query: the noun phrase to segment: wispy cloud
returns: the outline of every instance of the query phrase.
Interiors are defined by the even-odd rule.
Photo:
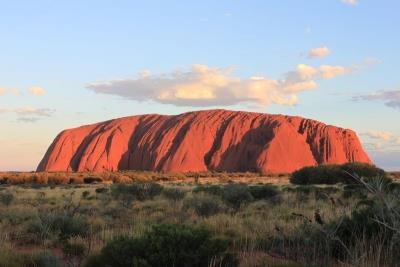
[[[386,141],[390,141],[395,139],[394,134],[390,132],[384,131],[370,131],[362,133],[362,135],[367,136],[373,139],[376,139]]]
[[[346,4],[355,6],[359,4],[358,0],[342,0],[340,1]]]
[[[271,104],[286,105],[294,105],[298,103],[298,93],[318,88],[317,79],[330,79],[349,72],[346,67],[325,65],[318,67],[314,67],[303,64],[299,64],[296,69],[285,74],[282,79],[272,79],[262,76],[254,76],[244,79],[233,75],[234,68],[225,68],[211,67],[204,65],[194,65],[188,70],[177,70],[170,73],[154,75],[148,71],[141,73],[134,78],[91,83],[87,85],[88,89],[100,94],[115,95],[132,100],[141,101],[152,101],[179,106],[209,106],[232,105],[242,103],[254,104],[264,106]]]
[[[393,90],[391,91],[380,91],[365,95],[358,96],[353,98],[353,100],[357,100],[376,101],[383,101],[386,106],[394,108],[400,110],[400,90]]]
[[[369,132],[365,132],[361,133],[361,135],[365,141],[365,144],[369,150],[380,150],[385,151],[385,150],[400,151],[400,137],[396,136],[394,133],[386,131],[367,131]]]
[[[51,117],[55,111],[54,109],[44,108],[35,108],[31,107],[27,106],[29,107],[15,108],[0,108],[0,113],[13,113],[17,115],[17,120],[21,122],[35,122],[43,118],[47,117]]]
[[[314,58],[322,58],[328,56],[331,52],[329,48],[325,46],[321,47],[313,48],[308,52],[307,57],[311,59]]]
[[[37,86],[33,86],[28,89],[28,91],[31,95],[38,96],[43,96],[46,92],[44,88]]]
[[[38,121],[42,118],[36,117],[18,117],[17,120],[18,122],[29,123],[33,123]]]
[[[54,110],[46,108],[37,108],[29,107],[30,106],[26,107],[14,109],[12,111],[19,115],[24,116],[35,116],[46,117],[50,117],[54,112]]]
[[[14,88],[8,88],[0,87],[0,96],[8,94],[15,95],[20,95],[20,93],[18,89]]]

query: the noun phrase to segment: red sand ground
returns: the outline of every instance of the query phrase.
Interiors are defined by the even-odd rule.
[[[352,130],[326,125],[317,121],[291,116],[221,110],[210,110],[186,113],[174,116],[154,115],[143,115],[122,118],[63,131],[55,139],[37,168],[38,171],[64,171],[143,170],[174,172],[198,172],[212,170],[233,172],[242,171],[255,171],[265,173],[289,173],[302,167],[323,164],[354,162],[372,163],[363,149],[356,134]]]

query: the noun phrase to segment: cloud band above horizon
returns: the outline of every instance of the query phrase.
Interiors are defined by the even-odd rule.
[[[299,102],[298,93],[318,88],[317,79],[330,79],[350,72],[349,67],[322,65],[318,69],[304,64],[299,64],[296,70],[289,72],[281,79],[271,79],[260,76],[255,76],[245,79],[233,75],[233,69],[212,67],[197,64],[185,71],[175,71],[168,74],[153,75],[148,71],[142,72],[135,78],[92,83],[86,87],[96,93],[115,95],[131,100],[142,101],[151,101],[178,106],[187,106],[200,107],[221,105],[226,106],[244,103],[262,106],[272,104],[293,106]]]

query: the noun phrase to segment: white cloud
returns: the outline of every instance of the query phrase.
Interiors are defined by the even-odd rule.
[[[44,88],[37,86],[32,86],[34,87],[30,87],[28,90],[29,93],[35,96],[42,96],[46,93],[45,92]]]
[[[13,88],[6,88],[0,87],[0,96],[8,94],[16,95],[16,96],[20,95],[20,93],[17,89]]]
[[[354,6],[359,4],[358,0],[341,0],[342,2],[349,5],[353,5]]]
[[[394,151],[399,150],[400,152],[400,137],[396,136],[394,133],[386,131],[369,131],[367,132],[361,133],[361,136],[363,136],[364,143],[370,151],[371,150],[390,151]]]
[[[317,70],[311,67],[300,64],[296,70],[288,73],[283,79],[279,80],[269,79],[265,77],[255,76],[247,79],[243,79],[232,74],[233,68],[217,68],[204,65],[193,65],[189,71],[175,71],[169,74],[153,75],[148,72],[133,79],[117,80],[104,82],[90,83],[87,88],[97,93],[116,95],[133,100],[142,101],[152,101],[180,106],[203,106],[232,105],[245,102],[261,105],[275,104],[284,105],[295,105],[298,101],[298,93],[316,88],[317,84],[312,78],[317,74]]]
[[[374,139],[380,139],[378,140],[388,141],[393,140],[394,136],[394,134],[393,133],[384,131],[382,132],[369,131],[361,134],[364,135]]]
[[[380,91],[372,93],[367,95],[363,95],[353,98],[355,100],[379,101],[384,101],[385,105],[400,110],[400,90],[395,90],[391,91]]]
[[[322,58],[328,56],[330,53],[330,51],[328,47],[324,46],[325,47],[319,47],[311,49],[308,53],[308,58]]]
[[[319,68],[322,78],[326,79],[330,79],[338,76],[346,74],[352,71],[352,69],[347,67],[339,66],[321,65]]]
[[[90,83],[86,87],[96,93],[114,95],[137,101],[151,101],[179,106],[190,106],[195,107],[204,106],[227,106],[242,103],[261,106],[272,104],[285,105],[294,105],[298,103],[298,94],[305,91],[312,90],[318,87],[317,80],[322,79],[331,79],[361,69],[365,63],[351,67],[324,65],[314,67],[300,63],[296,69],[285,74],[282,79],[273,79],[258,75],[245,79],[233,75],[233,68],[226,68],[210,67],[206,65],[194,65],[188,70],[177,70],[170,73],[155,75],[148,71],[141,72],[134,78]]]

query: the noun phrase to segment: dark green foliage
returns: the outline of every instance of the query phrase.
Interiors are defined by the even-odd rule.
[[[1,192],[0,195],[0,202],[4,205],[8,206],[12,203],[14,199],[14,195],[10,193],[6,192]]]
[[[276,196],[278,192],[272,186],[266,185],[259,185],[250,187],[245,184],[235,184],[231,183],[233,184],[219,185],[201,186],[197,186],[194,190],[195,193],[199,193],[201,192],[221,197],[225,202],[231,205],[235,208],[239,208],[242,204],[250,202],[256,199],[267,198],[271,197]],[[254,197],[252,193],[256,194]]]
[[[198,215],[204,217],[208,217],[217,214],[223,210],[223,204],[221,203],[221,199],[216,196],[205,194],[198,194],[190,198],[184,200],[184,209],[192,209]]]
[[[222,193],[224,190],[223,186],[219,185],[211,185],[207,186],[201,185],[199,186],[198,186],[192,191],[195,193],[199,193],[201,192],[210,194],[215,195],[222,195]]]
[[[33,264],[30,266],[45,267],[59,267],[63,266],[60,259],[53,255],[48,252],[43,252],[36,255],[35,255],[33,259]]]
[[[347,247],[355,247],[360,240],[366,240],[373,244],[373,240],[378,240],[387,247],[390,243],[395,233],[396,232],[382,224],[387,222],[390,226],[390,222],[392,214],[378,201],[374,200],[369,201],[364,199],[360,204],[358,209],[353,210],[350,216],[346,216],[338,222],[332,222],[330,226],[333,229],[340,225],[336,232],[337,238]],[[344,246],[336,242],[332,247],[332,256],[343,259],[349,256]]]
[[[185,197],[186,193],[184,190],[177,188],[165,188],[162,193],[166,198],[171,200],[176,201],[183,199]]]
[[[270,185],[251,185],[253,186],[249,186],[249,190],[252,196],[255,200],[259,200],[263,199],[272,201],[274,203],[278,203],[280,200],[280,193],[276,186]]]
[[[159,225],[153,227],[151,231],[147,232],[144,236],[137,238],[121,237],[110,242],[103,248],[98,256],[94,256],[84,265],[87,267],[114,267],[135,266],[139,267],[168,266],[181,267],[190,266],[195,267],[208,266],[213,257],[218,263],[219,256],[223,256],[228,247],[228,241],[223,239],[213,237],[211,232],[203,228],[198,228],[181,225]]]
[[[340,166],[342,170],[343,170],[349,173],[359,175],[357,176],[367,178],[374,177],[385,177],[386,175],[385,171],[384,170],[377,167],[376,166],[363,163],[347,163]]]
[[[0,267],[59,267],[63,266],[58,258],[51,254],[47,252],[39,252],[41,253],[30,255],[32,254],[19,253],[14,251],[0,250]]]
[[[87,199],[89,197],[90,193],[89,191],[83,191],[82,193],[82,197],[83,199]]]
[[[163,187],[156,183],[137,183],[133,184],[116,184],[111,187],[111,194],[114,198],[119,199],[127,199],[143,201],[145,200],[152,199],[158,195],[162,193]]]
[[[347,199],[349,198],[353,198],[364,199],[367,197],[367,191],[365,187],[359,184],[348,184],[350,185],[346,185],[343,187],[343,191],[342,196]]]
[[[76,243],[66,242],[63,247],[63,252],[65,256],[70,257],[83,257],[85,254],[86,250],[86,246],[82,243]]]
[[[108,192],[108,188],[104,187],[100,188],[96,188],[95,191],[96,193],[100,194]]]
[[[223,200],[232,205],[233,207],[238,208],[243,204],[246,203],[253,201],[254,199],[250,191],[248,186],[244,184],[229,184],[224,186],[224,189],[222,195]]]
[[[51,213],[47,214],[43,214],[39,216],[39,220],[35,221],[28,225],[27,230],[28,233],[36,234],[41,236],[45,236],[51,233],[57,235],[60,240],[65,240],[71,237],[79,236],[82,237],[86,237],[90,232],[90,225],[84,217],[76,216],[72,217],[65,214],[60,214]]]
[[[290,182],[294,184],[306,185],[311,184],[334,184],[338,183],[353,184],[357,183],[357,180],[350,176],[353,175],[357,175],[363,178],[368,179],[374,177],[385,177],[385,173],[383,170],[371,165],[362,163],[349,163],[341,165],[322,165],[310,167],[306,167],[292,173],[290,178]],[[386,178],[387,182],[391,179]]]
[[[95,177],[91,176],[89,177],[85,177],[83,180],[85,184],[88,184],[99,183],[103,182],[103,179],[99,177]]]

